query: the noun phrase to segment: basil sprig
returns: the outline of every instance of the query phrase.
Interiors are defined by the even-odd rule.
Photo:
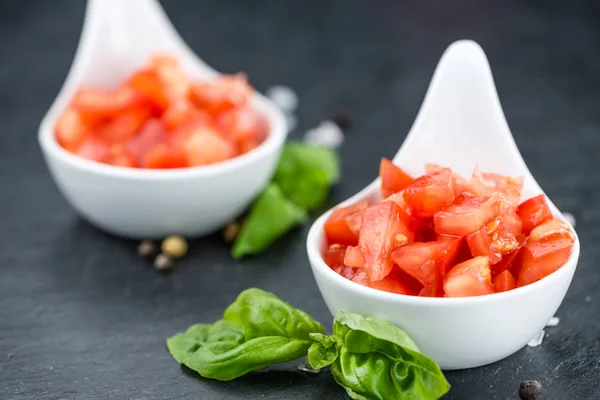
[[[276,364],[306,357],[312,368],[319,369],[329,366],[336,382],[342,386],[350,397],[355,400],[386,399],[438,399],[451,389],[439,367],[434,361],[420,353],[416,345],[405,332],[389,322],[352,313],[339,312],[334,319],[332,335],[325,335],[323,326],[304,312],[294,308],[271,293],[253,288],[241,293],[233,304],[228,307],[221,320],[211,325],[197,324],[167,340],[167,347],[174,359],[206,378],[226,381],[234,379],[252,371]]]

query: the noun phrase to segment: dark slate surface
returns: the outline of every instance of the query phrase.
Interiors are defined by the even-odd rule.
[[[301,129],[311,128],[341,104],[354,110],[355,126],[342,148],[343,180],[332,195],[331,203],[344,199],[375,177],[380,156],[392,156],[414,119],[437,59],[452,40],[470,37],[480,42],[490,58],[507,117],[526,160],[539,182],[559,207],[576,215],[583,250],[574,281],[559,312],[560,326],[550,329],[542,347],[524,349],[503,361],[482,368],[446,373],[453,387],[447,399],[515,399],[520,380],[540,379],[549,399],[600,399],[600,290],[599,249],[600,138],[598,106],[600,99],[600,49],[599,7],[592,2],[557,2],[527,1],[484,2],[350,1],[183,1],[167,1],[165,7],[186,40],[209,63],[226,72],[245,70],[259,90],[280,82],[296,89],[302,101],[298,113]],[[162,277],[137,258],[134,243],[108,236],[79,220],[52,183],[36,144],[37,125],[60,87],[72,59],[82,21],[84,1],[37,1],[0,3],[0,115],[2,123],[0,145],[0,398],[5,399],[344,399],[345,395],[327,373],[312,378],[297,372],[292,364],[224,383],[203,380],[179,368],[164,349],[164,338],[192,323],[214,321],[239,292],[250,285],[272,290],[328,325],[331,319],[310,273],[304,247],[306,227],[287,236],[266,254],[243,262],[234,262],[218,236],[193,242],[190,254],[175,273]]]

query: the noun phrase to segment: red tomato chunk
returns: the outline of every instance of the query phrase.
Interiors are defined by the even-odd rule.
[[[508,291],[537,281],[556,271],[567,261],[576,237],[567,224],[553,218],[543,196],[534,197],[519,204],[523,180],[475,170],[470,182],[446,168],[432,164],[426,166],[427,174],[414,179],[384,157],[380,165],[382,201],[369,205],[364,202],[335,210],[325,223],[325,235],[330,246],[324,254],[325,261],[335,272],[356,283],[376,289],[406,295],[433,297],[454,297],[477,296]]]
[[[259,114],[250,108],[249,101],[253,89],[242,74],[230,76],[224,75],[210,82],[193,82],[184,73],[176,60],[168,56],[159,55],[152,57],[146,68],[136,71],[114,90],[86,87],[79,88],[64,112],[58,119],[55,128],[56,141],[67,151],[91,160],[121,167],[158,169],[185,168],[222,162],[252,150],[260,145],[268,135],[268,124]]]

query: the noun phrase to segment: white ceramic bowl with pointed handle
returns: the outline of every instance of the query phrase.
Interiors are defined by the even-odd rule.
[[[322,257],[327,245],[323,227],[332,210],[320,217],[310,229],[307,240],[307,249],[312,270],[321,293],[331,312],[348,311],[386,319],[405,329],[424,353],[438,362],[442,369],[462,369],[480,366],[500,360],[518,351],[543,328],[559,307],[570,285],[579,258],[580,246],[577,236],[567,263],[555,272],[538,282],[506,292],[478,297],[452,298],[426,298],[389,293],[362,286],[337,274],[326,265]],[[497,95],[490,68],[483,50],[473,41],[459,41],[452,44],[441,58],[418,116],[405,141],[392,161],[413,174],[422,174],[426,163],[435,163],[446,166],[463,175],[469,174],[477,163],[482,170],[513,176],[523,176],[525,180],[522,199],[526,199],[543,193],[524,163],[508,127]],[[376,180],[340,206],[349,205],[365,199],[372,201],[380,200],[380,180]],[[549,206],[556,217],[565,219],[548,198]]]
[[[287,133],[285,119],[278,107],[256,92],[251,100],[251,106],[266,118],[269,124],[269,136],[259,147],[245,154],[224,162],[205,166],[173,170],[151,170],[124,168],[93,162],[66,152],[55,140],[54,131],[55,122],[70,100],[75,90],[82,85],[111,88],[131,73],[143,66],[154,53],[167,53],[176,57],[185,72],[194,80],[215,78],[219,74],[197,57],[183,41],[156,0],[88,0],[83,29],[73,64],[60,93],[41,123],[38,138],[44,157],[57,186],[76,211],[84,218],[101,229],[120,236],[132,238],[157,238],[176,233],[189,237],[196,237],[216,230],[241,213],[271,178]]]

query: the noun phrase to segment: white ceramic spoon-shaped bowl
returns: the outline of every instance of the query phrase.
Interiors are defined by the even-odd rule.
[[[455,298],[425,298],[394,294],[365,287],[348,280],[331,270],[321,258],[327,245],[323,227],[332,210],[319,217],[310,230],[307,241],[307,249],[312,270],[321,293],[331,312],[350,311],[386,319],[405,329],[418,345],[422,352],[436,360],[443,369],[464,369],[492,363],[515,353],[543,328],[559,307],[569,287],[579,258],[580,244],[577,238],[567,263],[554,273],[533,284],[507,292],[477,297]],[[495,88],[490,68],[483,50],[473,41],[459,41],[452,44],[441,58],[417,118],[404,143],[394,158],[394,163],[414,174],[423,174],[425,163],[435,163],[451,167],[456,172],[469,176],[477,162],[481,170],[525,177],[523,200],[543,193],[526,166],[516,146],[505,119]],[[341,205],[350,205],[366,198],[372,201],[380,200],[380,181],[378,179]],[[554,215],[565,220],[555,206],[548,201]]]
[[[261,146],[246,154],[224,162],[205,166],[174,170],[147,170],[116,167],[90,161],[67,152],[55,141],[54,124],[79,86],[86,85],[109,88],[114,87],[136,69],[141,68],[154,53],[167,53],[177,58],[185,72],[194,80],[210,79],[219,75],[195,55],[183,41],[156,0],[88,0],[82,33],[73,64],[61,91],[41,123],[37,136],[49,169],[59,189],[77,212],[94,225],[111,233],[130,238],[151,238],[176,233],[191,237],[199,236],[218,229],[243,211],[271,178],[287,133],[285,118],[278,108],[257,92],[252,99],[252,106],[268,120],[270,127],[269,136]]]

